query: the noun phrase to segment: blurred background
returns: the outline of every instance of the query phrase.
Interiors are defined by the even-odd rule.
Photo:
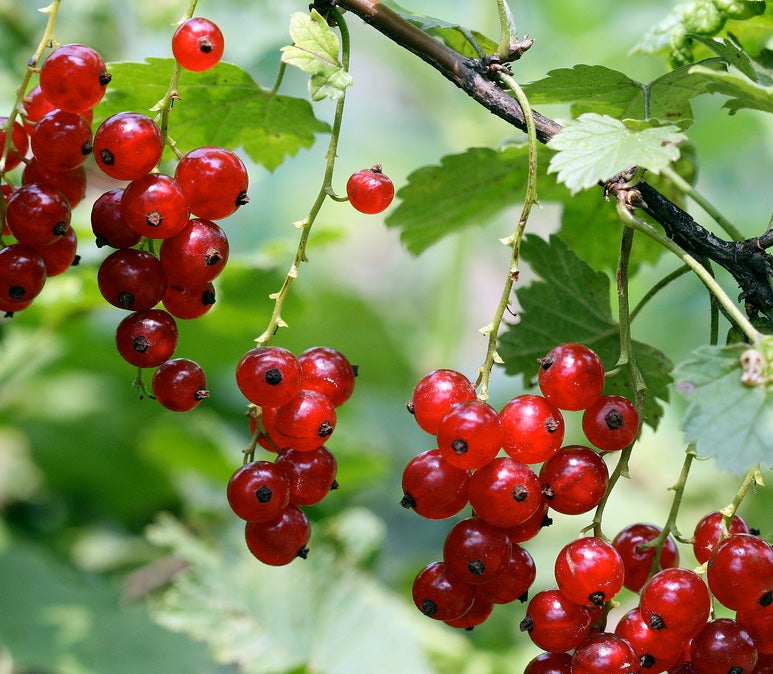
[[[29,309],[0,323],[0,674],[275,673],[377,672],[482,674],[520,671],[538,651],[517,628],[526,608],[520,604],[497,607],[487,623],[467,633],[421,617],[410,600],[410,582],[423,565],[440,557],[449,522],[428,522],[399,507],[401,471],[411,457],[433,445],[404,409],[416,382],[428,370],[449,366],[473,377],[487,346],[478,331],[494,315],[510,254],[498,241],[513,230],[514,210],[443,241],[417,258],[410,256],[381,216],[361,216],[347,205],[327,201],[312,232],[308,255],[283,313],[289,325],[273,341],[298,353],[311,345],[331,345],[360,366],[357,390],[341,411],[331,447],[338,459],[340,489],[307,511],[312,521],[311,557],[282,568],[267,568],[252,558],[242,542],[243,528],[225,502],[225,486],[250,438],[244,399],[234,384],[234,366],[267,324],[271,309],[268,294],[278,289],[295,252],[298,234],[292,223],[306,216],[322,181],[326,135],[272,172],[250,162],[250,203],[222,223],[231,244],[230,264],[216,282],[218,302],[202,320],[180,322],[179,355],[197,360],[207,372],[211,397],[190,414],[176,414],[136,395],[135,372],[114,350],[114,330],[123,313],[103,302],[95,282],[97,265],[108,253],[95,247],[89,221],[91,202],[110,185],[89,162],[89,195],[73,214],[82,264],[51,281]],[[520,137],[424,65],[351,16],[353,89],[349,90],[334,184],[340,193],[350,172],[380,162],[399,190],[413,170],[474,146],[498,147]],[[521,83],[539,79],[552,68],[599,63],[646,82],[669,68],[664,57],[630,53],[644,32],[672,9],[670,0],[523,1],[511,4],[520,31],[536,39],[534,46],[513,70]],[[759,113],[725,114],[718,96],[694,101],[697,122],[688,132],[700,159],[699,189],[747,236],[759,235],[768,224],[773,125]],[[173,25],[187,8],[185,0],[64,0],[56,27],[57,41],[88,43],[108,61],[141,61],[146,57],[169,57]],[[682,407],[675,399],[656,434],[646,429],[631,463],[631,479],[620,485],[604,518],[608,536],[636,520],[664,524],[685,448],[678,426]],[[292,11],[306,11],[307,4],[282,0],[199,0],[197,13],[218,22],[226,37],[225,59],[246,69],[261,86],[272,86]],[[686,275],[650,304],[635,325],[635,337],[662,349],[675,363],[708,339],[707,300],[698,281]],[[46,24],[36,2],[0,1],[0,116],[11,112],[17,86]],[[705,461],[694,465],[678,522],[687,536],[699,517],[730,502],[740,481]],[[551,586],[554,554],[592,519],[562,516],[526,546],[538,566],[534,592]],[[407,8],[498,36],[495,2],[404,1]],[[751,525],[769,529],[772,497],[761,490],[749,494],[740,511]],[[495,408],[528,389],[528,382],[495,374],[490,399]],[[666,258],[638,272],[631,292],[638,297],[677,262]],[[546,203],[529,226],[546,234],[557,229],[557,207]],[[306,75],[292,71],[285,76],[282,93],[306,97]],[[333,103],[313,103],[317,118],[332,121]],[[568,414],[569,439],[580,439],[579,419]],[[695,566],[688,546],[680,546],[683,564]],[[560,120],[567,112],[558,107],[541,111]]]

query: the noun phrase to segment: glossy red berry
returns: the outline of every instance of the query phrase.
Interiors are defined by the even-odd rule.
[[[529,590],[536,577],[536,567],[532,557],[523,547],[511,542],[511,555],[494,578],[478,586],[478,596],[482,597],[495,604],[507,604],[516,600],[525,601]]]
[[[298,357],[302,370],[303,388],[317,391],[327,397],[334,406],[338,407],[348,400],[353,392],[355,385],[356,370],[342,353],[333,348],[322,346],[316,346],[305,350]]]
[[[753,672],[758,660],[758,652],[752,638],[746,630],[734,620],[727,618],[717,618],[707,623],[703,628],[693,639],[690,646],[691,663],[700,674],[739,674],[747,672]]]
[[[502,431],[497,411],[487,403],[477,400],[471,400],[458,403],[445,414],[439,424],[437,434],[438,447],[445,459],[450,463],[462,469],[469,470],[481,468],[494,459],[502,446]]]
[[[468,583],[478,585],[493,579],[505,565],[511,554],[511,544],[504,530],[476,517],[470,517],[457,522],[449,531],[444,543],[443,556],[448,573]]]
[[[109,246],[118,249],[129,248],[139,243],[142,237],[140,233],[129,227],[124,221],[121,214],[121,202],[124,192],[124,188],[116,188],[103,193],[93,204],[91,212],[91,222],[92,230],[96,238],[97,247]]]
[[[735,619],[751,637],[759,653],[764,654],[773,655],[773,605],[750,610],[737,611],[735,615]]]
[[[290,486],[290,503],[300,506],[309,506],[320,502],[330,491],[338,486],[336,480],[337,462],[333,454],[326,447],[322,446],[315,450],[302,452],[291,449],[287,449],[277,456],[275,464],[283,470]]]
[[[175,177],[188,197],[192,214],[198,217],[213,220],[219,220],[230,216],[241,206],[249,202],[247,192],[249,180],[245,165],[236,154],[224,148],[213,146],[206,146],[194,149],[184,155],[177,164],[175,171]]]
[[[551,509],[564,514],[574,515],[588,512],[600,503],[606,492],[609,479],[608,469],[601,456],[589,448],[579,445],[571,445],[561,448],[540,467],[539,480],[542,486],[543,494]]]
[[[572,658],[570,654],[565,652],[557,653],[546,652],[535,657],[527,664],[523,674],[571,674],[571,662]]]
[[[31,134],[34,129],[36,123],[44,116],[53,110],[58,109],[43,95],[40,85],[35,85],[25,96],[23,100],[24,116],[23,125],[28,134]],[[91,122],[94,115],[89,110],[87,119]]]
[[[628,526],[621,530],[614,538],[612,542],[623,560],[625,571],[624,586],[634,592],[639,592],[649,576],[655,552],[654,547],[640,547],[653,540],[663,532],[659,527],[651,524],[637,523]],[[659,558],[659,566],[656,571],[663,569],[677,566],[679,562],[679,553],[673,538],[669,535],[662,546]]]
[[[714,548],[708,561],[706,578],[710,589],[715,598],[725,606],[735,611],[753,610],[773,605],[773,547],[764,540],[751,534],[733,534],[721,540]]]
[[[39,163],[48,170],[57,171],[71,170],[80,167],[92,152],[92,137],[91,126],[84,116],[77,113],[55,109],[44,116],[35,126],[30,138],[30,145],[33,153]]]
[[[16,167],[21,163],[27,152],[29,145],[29,139],[24,127],[16,121],[12,125],[10,150],[6,158],[5,166],[5,170],[10,170]],[[5,128],[8,122],[9,118],[0,116],[0,155],[5,145],[7,132]]]
[[[418,425],[429,434],[436,435],[441,418],[457,403],[475,399],[476,395],[471,382],[466,376],[454,370],[448,369],[438,369],[430,372],[423,376],[415,386],[411,399],[407,405],[409,411],[413,414]]]
[[[640,662],[633,647],[624,639],[612,633],[602,632],[591,635],[576,648],[572,660],[572,674],[637,674],[640,670]]]
[[[159,260],[170,282],[189,285],[206,283],[216,278],[223,270],[227,262],[229,254],[229,244],[225,233],[215,222],[198,218],[189,219],[180,232],[164,240],[159,250]]]
[[[444,460],[438,448],[422,452],[409,461],[402,474],[402,486],[404,494],[401,503],[402,507],[413,509],[419,516],[436,520],[449,518],[461,511],[468,504],[468,488],[470,476],[468,471],[456,467]]]
[[[58,190],[66,199],[72,210],[84,199],[86,192],[86,169],[82,166],[68,170],[60,171],[48,169],[42,166],[36,157],[32,157],[25,166],[22,175],[22,184],[45,184]]]
[[[347,181],[346,189],[351,205],[357,210],[366,214],[376,214],[386,209],[391,203],[394,197],[394,186],[390,178],[383,173],[381,165],[376,165],[369,169],[361,169],[353,173]]]
[[[161,132],[157,124],[149,116],[129,111],[114,114],[101,123],[94,135],[93,142],[93,151],[96,162],[104,173],[117,180],[136,180],[148,174],[158,163],[162,156],[163,144]]]
[[[311,451],[323,445],[334,431],[336,423],[336,412],[335,408],[326,396],[315,391],[302,389],[291,400],[281,406],[277,407],[273,419],[274,427],[282,436],[290,440],[290,447],[298,451]]]
[[[274,566],[280,566],[288,564],[298,557],[305,559],[308,554],[308,544],[311,533],[310,524],[306,515],[298,506],[289,505],[280,512],[276,518],[265,522],[247,522],[245,528],[245,539],[249,550],[257,559],[266,564]]]
[[[669,639],[667,633],[652,629],[647,621],[641,615],[640,609],[636,607],[626,612],[618,622],[615,628],[614,633],[626,640],[634,649],[641,665],[643,671],[662,672],[681,661],[685,649],[683,639],[679,637]]]
[[[57,108],[71,112],[82,113],[96,106],[104,95],[106,86],[110,81],[111,77],[107,71],[102,57],[92,48],[79,44],[67,44],[59,47],[49,54],[41,67],[40,76],[40,87],[46,99]]]
[[[586,409],[600,397],[604,386],[604,367],[598,355],[589,347],[575,343],[566,343],[555,347],[539,360],[540,366],[538,374],[538,381],[541,392],[553,405],[563,410],[579,410]]]
[[[548,589],[535,594],[528,604],[526,614],[519,626],[520,630],[527,633],[534,644],[544,650],[554,652],[568,651],[577,647],[588,635],[591,623],[591,613],[586,607],[571,601],[557,589]]]
[[[582,419],[582,427],[588,441],[596,447],[604,451],[614,451],[623,449],[632,443],[635,439],[639,429],[639,415],[633,403],[623,396],[613,395],[603,395],[585,410]]]
[[[447,571],[445,562],[437,561],[429,564],[417,574],[412,585],[412,597],[415,605],[424,615],[437,620],[445,621],[458,619],[470,610],[476,595],[476,586],[450,575]]]
[[[173,54],[180,66],[188,70],[198,72],[207,70],[215,66],[220,60],[224,51],[224,37],[218,26],[210,20],[202,17],[193,17],[183,22],[175,31],[172,38],[172,48]]]
[[[26,307],[43,289],[47,276],[45,263],[41,255],[34,248],[21,244],[16,243],[3,247],[0,251],[0,299],[3,311],[19,311]]]
[[[503,449],[514,459],[528,464],[541,463],[551,457],[562,445],[565,429],[564,420],[559,410],[542,396],[525,394],[516,397],[507,402],[499,413],[503,431]]]
[[[265,522],[275,519],[288,504],[290,497],[290,485],[283,468],[270,461],[253,461],[242,466],[233,473],[227,485],[226,493],[229,504],[236,515],[246,521]]]
[[[549,507],[548,502],[544,497],[540,506],[533,515],[523,522],[514,526],[506,528],[509,537],[513,543],[524,542],[532,539],[540,532],[542,528],[552,524],[552,520],[548,514]]]
[[[509,527],[526,522],[543,504],[540,482],[536,474],[527,464],[515,460],[509,457],[496,457],[474,472],[469,482],[469,498],[470,504],[477,516],[498,527]]]
[[[150,309],[161,301],[167,286],[166,276],[159,260],[151,253],[138,249],[131,248],[114,251],[100,265],[97,275],[98,286],[102,295],[110,304],[119,308],[135,311]]]
[[[164,174],[149,174],[130,182],[125,189],[121,201],[121,216],[126,225],[142,235],[157,239],[167,239],[181,232],[189,222],[189,207],[186,195],[174,179]]]
[[[653,630],[669,630],[663,634],[681,635],[685,639],[691,638],[700,631],[708,619],[711,608],[711,600],[708,588],[702,578],[693,571],[679,567],[663,569],[651,577],[642,588],[640,595],[640,609],[643,617]]]
[[[140,368],[157,367],[171,358],[177,345],[178,335],[177,325],[173,317],[165,311],[158,309],[150,309],[145,311],[134,312],[125,317],[118,325],[116,331],[116,345],[120,355],[129,363]]]
[[[576,539],[568,544],[558,553],[555,563],[555,577],[559,588],[568,599],[582,605],[591,606],[601,606],[616,595],[623,586],[624,572],[623,562],[617,550],[610,544],[600,538],[590,536]]]
[[[295,354],[284,348],[275,346],[260,346],[252,349],[243,356],[236,368],[236,379],[238,387],[248,400],[257,406],[276,408],[290,401],[301,389],[302,369]]]
[[[722,526],[723,514],[717,510],[704,516],[695,526],[693,540],[693,551],[697,560],[701,564],[707,563],[713,549],[723,535]],[[727,528],[726,534],[750,533],[750,529],[744,519],[739,514],[734,514]]]
[[[162,299],[163,306],[175,318],[189,320],[201,317],[211,309],[216,300],[216,291],[211,281],[203,284],[185,285],[170,283],[167,287]]]
[[[6,211],[6,222],[11,232],[18,242],[34,247],[50,244],[65,234],[70,227],[71,209],[65,197],[54,187],[44,184],[27,184],[17,189],[9,198]]]
[[[475,597],[472,605],[464,615],[456,619],[444,621],[447,625],[459,629],[471,630],[486,621],[493,611],[494,604],[481,596],[479,591]]]
[[[35,249],[42,258],[44,262],[46,270],[46,277],[52,277],[61,274],[72,266],[76,266],[80,260],[77,254],[77,236],[75,231],[72,227],[67,230],[65,235],[56,241],[45,246],[37,247]]]
[[[152,378],[152,387],[153,395],[162,406],[172,411],[179,412],[186,412],[198,406],[201,401],[209,397],[205,373],[200,365],[194,361],[186,358],[175,358],[167,361],[157,368]]]

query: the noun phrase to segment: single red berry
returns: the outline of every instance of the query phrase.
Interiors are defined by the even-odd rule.
[[[655,552],[654,547],[641,547],[647,543],[652,541],[662,533],[660,527],[651,524],[637,523],[628,526],[621,530],[611,542],[623,559],[625,570],[624,586],[634,592],[639,592],[649,576]],[[662,546],[659,558],[659,570],[677,566],[679,562],[679,553],[673,538],[669,535]]]
[[[449,531],[445,540],[443,550],[443,557],[448,573],[468,583],[479,585],[493,579],[506,564],[511,554],[511,543],[504,530],[476,517],[470,517],[457,522]]]
[[[47,277],[44,259],[34,248],[17,243],[3,247],[0,251],[0,299],[3,311],[18,311],[24,309],[42,291]]]
[[[290,447],[298,451],[311,451],[323,445],[334,431],[336,423],[336,410],[327,397],[317,391],[301,389],[291,400],[276,409],[273,420],[275,428],[282,436],[291,440]]]
[[[276,518],[283,509],[288,505],[290,497],[290,485],[283,468],[270,461],[253,461],[242,466],[233,473],[227,485],[226,493],[229,504],[236,515],[246,521],[259,522],[267,522]]]
[[[249,550],[257,559],[266,564],[274,566],[279,566],[288,564],[298,557],[305,559],[308,554],[308,544],[311,533],[310,524],[306,515],[301,509],[293,505],[289,505],[280,512],[276,518],[267,522],[247,522],[245,528],[245,539]]]
[[[540,482],[533,470],[527,464],[514,460],[508,456],[494,458],[485,465],[475,471],[469,481],[469,499],[471,507],[478,517],[498,527],[509,527],[526,522],[543,504]]]
[[[163,310],[157,309],[150,309],[145,311],[134,312],[125,317],[118,325],[116,331],[116,345],[120,355],[129,363],[140,368],[157,367],[171,358],[177,345],[178,335],[177,325],[173,317]]]
[[[471,630],[486,621],[493,611],[494,604],[487,600],[478,591],[470,608],[464,615],[459,618],[451,620],[446,620],[445,623],[450,626],[459,629]]]
[[[183,358],[177,358],[162,363],[154,373],[152,380],[152,389],[154,397],[164,407],[172,411],[179,412],[189,411],[199,405],[201,401],[209,397],[205,373],[199,364],[189,359]]]
[[[476,395],[471,382],[466,376],[454,370],[446,369],[434,370],[423,376],[415,386],[412,397],[407,406],[420,427],[428,433],[436,435],[441,418],[457,403],[475,399]]]
[[[65,197],[55,188],[46,184],[27,184],[17,189],[9,198],[6,211],[6,222],[13,235],[19,242],[33,247],[47,245],[62,237],[70,227],[71,209]]]
[[[275,464],[283,470],[290,486],[290,503],[300,506],[309,506],[320,502],[330,491],[338,486],[336,480],[337,462],[333,454],[326,447],[322,446],[315,450],[302,452],[291,449],[287,449],[277,456]]]
[[[499,412],[504,436],[503,449],[514,459],[528,464],[541,463],[551,457],[562,445],[565,429],[564,421],[560,411],[543,397],[531,394],[525,394],[516,397],[507,402]]]
[[[391,203],[394,197],[394,186],[391,180],[382,171],[382,166],[378,164],[369,169],[361,169],[354,172],[347,181],[346,189],[351,205],[357,210],[366,214],[376,214],[386,209]]]
[[[402,486],[404,494],[401,503],[402,507],[413,509],[418,515],[430,519],[445,519],[457,514],[467,505],[468,499],[469,472],[454,466],[445,460],[438,449],[423,451],[409,461],[402,474]]]
[[[117,180],[136,180],[148,174],[158,163],[162,156],[163,144],[161,132],[157,124],[149,116],[129,111],[114,114],[102,122],[93,137],[93,151],[96,162],[104,173]]]
[[[640,609],[643,617],[653,630],[669,630],[663,634],[671,634],[672,639],[680,635],[685,639],[689,639],[700,631],[708,619],[711,609],[711,599],[708,588],[702,578],[693,571],[679,567],[672,567],[663,570],[653,575],[642,588],[640,594]]]
[[[582,410],[588,407],[600,397],[604,386],[604,367],[598,355],[589,347],[575,343],[565,343],[554,348],[539,360],[538,382],[541,392],[553,405],[563,410]]]
[[[167,279],[159,260],[149,252],[132,248],[114,251],[100,265],[97,275],[98,286],[102,295],[111,305],[128,310],[137,311],[150,309],[161,301],[167,286]]]
[[[635,439],[639,429],[639,415],[634,405],[626,397],[615,395],[603,395],[592,404],[583,412],[582,423],[583,431],[591,444],[604,451],[614,451],[623,449],[632,443]]]
[[[446,564],[440,560],[429,564],[417,574],[412,586],[412,597],[415,605],[424,615],[437,620],[445,621],[458,619],[470,610],[476,595],[476,586],[454,577],[447,572]]]
[[[35,249],[43,259],[45,265],[47,277],[52,277],[61,274],[72,266],[76,266],[80,260],[77,254],[77,236],[75,231],[72,227],[67,230],[65,235],[53,243],[44,246],[36,247]]]
[[[285,404],[295,397],[300,390],[302,377],[302,370],[297,357],[288,350],[278,346],[260,346],[252,349],[243,356],[236,368],[236,379],[238,387],[248,400],[257,406],[275,408]]]
[[[92,230],[96,238],[96,245],[101,248],[106,245],[116,249],[131,248],[140,242],[142,235],[127,225],[124,221],[121,214],[121,202],[124,192],[124,188],[116,188],[103,193],[93,204],[91,212],[91,222]]]
[[[541,466],[539,474],[539,480],[542,487],[543,495],[552,510],[565,514],[575,515],[590,511],[600,503],[606,492],[609,480],[608,468],[600,455],[589,448],[579,445],[570,445],[561,448]]]
[[[572,660],[572,674],[637,674],[640,670],[640,662],[633,647],[624,639],[612,633],[601,632],[591,635],[576,648]]]
[[[519,629],[527,633],[534,644],[544,650],[554,652],[568,651],[577,647],[588,635],[591,623],[591,613],[586,607],[571,601],[557,589],[549,589],[537,593],[529,602],[524,619],[520,622]]]
[[[159,251],[160,262],[169,280],[174,283],[189,285],[206,283],[215,279],[225,267],[229,254],[229,244],[225,233],[215,222],[198,218],[189,219],[180,232],[164,240]]]
[[[773,655],[773,605],[750,610],[736,611],[735,620],[746,630],[751,637],[759,653]]]
[[[40,164],[36,157],[32,157],[25,166],[22,175],[22,184],[45,184],[58,190],[66,199],[72,210],[84,199],[86,192],[86,169],[82,166],[69,170],[59,171],[47,169]]]
[[[540,532],[542,528],[552,524],[552,520],[548,515],[549,506],[547,500],[543,498],[541,505],[532,516],[522,523],[507,528],[507,532],[511,542],[516,543],[527,541],[532,539]]]
[[[92,152],[92,138],[91,125],[82,114],[55,109],[44,116],[36,125],[30,139],[30,144],[33,154],[41,165],[51,171],[65,171],[80,167]]]
[[[70,112],[82,113],[96,106],[104,95],[106,86],[110,81],[111,77],[107,71],[102,57],[92,48],[79,44],[67,44],[57,48],[45,59],[40,72],[40,87],[45,97],[57,108]]]
[[[303,388],[320,392],[328,398],[334,406],[338,407],[344,403],[353,393],[357,371],[343,354],[335,349],[329,347],[317,346],[305,350],[298,357],[302,370]]]
[[[5,170],[10,170],[16,167],[21,163],[27,152],[29,145],[29,139],[24,127],[17,122],[14,122],[12,127],[11,136],[11,143],[9,152],[6,158],[5,166]],[[5,145],[7,132],[5,126],[7,125],[9,118],[0,116],[0,155]]]
[[[189,198],[192,214],[198,217],[213,220],[219,220],[230,216],[241,206],[249,202],[247,192],[249,179],[245,165],[236,154],[224,148],[213,146],[206,146],[194,149],[184,155],[177,164],[175,171],[175,177]]]
[[[555,577],[559,588],[567,598],[581,605],[592,606],[601,606],[615,596],[623,586],[624,572],[623,562],[617,550],[610,544],[600,538],[590,536],[576,539],[568,544],[558,553],[555,564]]]
[[[36,85],[25,96],[23,101],[24,115],[23,125],[28,134],[31,135],[37,122],[50,112],[59,109],[47,99],[41,90],[40,85]],[[89,109],[79,113],[83,115],[90,125],[93,120],[93,110]]]
[[[704,516],[695,526],[693,541],[693,551],[698,562],[702,564],[707,562],[714,547],[719,541],[723,534],[722,526],[723,514],[717,510]],[[744,519],[739,514],[734,514],[724,534],[750,533],[750,529]]]
[[[149,174],[131,182],[125,189],[121,201],[121,217],[127,225],[144,236],[157,239],[167,239],[181,232],[189,222],[189,208],[187,198],[173,177],[162,174]]]
[[[502,443],[502,431],[497,411],[487,403],[477,400],[470,400],[455,404],[444,416],[439,423],[437,435],[438,448],[448,462],[462,469],[469,470],[481,468],[491,461],[500,450]]]
[[[211,309],[217,299],[213,282],[208,282],[203,284],[185,285],[170,283],[167,287],[162,299],[163,307],[175,318],[189,320],[201,317]]]
[[[173,54],[180,66],[188,70],[198,72],[207,70],[215,66],[220,60],[224,51],[224,37],[218,26],[210,20],[200,17],[193,17],[183,22],[175,31],[172,38],[172,48]]]
[[[649,624],[642,616],[640,611],[638,607],[627,611],[618,622],[615,628],[614,633],[626,640],[634,649],[638,657],[643,671],[658,671],[662,672],[680,662],[684,654],[685,649],[683,639],[678,636],[673,636],[651,628]]]
[[[516,600],[525,601],[529,590],[536,577],[536,566],[530,554],[521,546],[511,542],[511,554],[496,576],[490,580],[478,586],[478,595],[495,604],[507,604]]]
[[[559,653],[553,653],[548,652],[538,655],[529,662],[524,670],[524,674],[571,674],[571,664],[572,656],[568,653],[563,652]]]
[[[715,546],[707,563],[707,582],[714,597],[726,607],[736,611],[753,610],[773,605],[773,547],[764,540],[751,534],[733,534],[723,539]]]
[[[700,674],[738,674],[755,671],[758,658],[758,651],[749,633],[734,620],[727,618],[717,618],[707,623],[703,628],[693,639],[690,646],[691,663]]]

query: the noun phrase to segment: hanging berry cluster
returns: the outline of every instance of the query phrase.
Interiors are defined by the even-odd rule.
[[[336,485],[337,461],[325,444],[336,427],[336,409],[349,399],[354,389],[356,369],[343,354],[333,348],[320,346],[307,349],[297,356],[285,348],[268,345],[253,348],[243,356],[236,368],[236,383],[251,405],[250,421],[254,442],[245,454],[249,460],[233,474],[227,487],[227,498],[235,514],[246,521],[245,536],[247,547],[258,560],[270,565],[286,565],[297,557],[306,558],[311,531],[309,521],[301,507],[319,503]],[[257,444],[276,455],[274,460],[254,460],[254,449]]]

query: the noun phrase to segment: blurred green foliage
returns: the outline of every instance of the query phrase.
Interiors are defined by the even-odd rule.
[[[179,355],[198,360],[206,370],[212,396],[192,413],[177,415],[137,396],[134,371],[116,354],[112,334],[123,313],[103,303],[95,283],[95,270],[106,252],[95,248],[89,225],[90,202],[111,185],[91,163],[89,197],[73,212],[82,264],[50,282],[31,308],[0,324],[0,673],[85,674],[188,671],[196,673],[377,671],[480,673],[519,672],[536,651],[518,628],[523,606],[498,607],[486,626],[462,634],[421,617],[410,602],[410,584],[417,570],[440,555],[448,522],[427,522],[400,508],[400,473],[410,457],[433,444],[403,409],[417,379],[430,368],[453,367],[473,377],[486,352],[478,327],[490,322],[508,265],[508,251],[497,240],[512,233],[515,211],[491,209],[476,227],[447,238],[414,258],[382,217],[364,217],[343,204],[327,202],[313,231],[305,263],[283,314],[289,325],[274,341],[297,352],[319,343],[338,348],[361,367],[355,395],[342,410],[331,447],[338,457],[340,489],[308,511],[314,524],[310,559],[280,570],[261,567],[240,543],[240,528],[224,500],[225,484],[249,440],[244,400],[233,382],[234,366],[267,324],[272,307],[267,294],[278,290],[295,250],[298,231],[292,224],[306,215],[322,180],[326,135],[310,147],[289,155],[280,167],[244,156],[250,171],[250,204],[223,223],[231,244],[231,260],[216,284],[219,301],[200,321],[181,322]],[[339,192],[351,171],[380,162],[397,186],[406,185],[408,174],[472,147],[494,148],[523,139],[417,61],[352,17],[352,75],[335,178]],[[585,63],[615,68],[640,81],[650,81],[668,70],[664,57],[628,54],[647,28],[667,14],[671,0],[585,3],[559,0],[513,5],[519,29],[537,39],[514,73],[523,83],[543,78],[550,69]],[[694,101],[696,123],[687,131],[701,163],[697,186],[749,237],[764,231],[771,206],[758,196],[769,191],[773,126],[762,114],[744,110],[729,118],[717,96]],[[114,0],[65,0],[56,29],[58,41],[92,44],[111,62],[169,58],[172,26],[188,5],[182,0],[125,3]],[[621,484],[606,511],[604,526],[609,535],[635,520],[664,523],[685,447],[678,426],[683,406],[677,399],[667,410],[656,434],[647,429],[631,462],[631,479]],[[306,3],[260,0],[200,0],[197,12],[219,22],[227,39],[226,59],[245,69],[261,87],[272,87],[291,12],[306,10]],[[708,299],[698,280],[685,275],[647,306],[634,324],[634,337],[661,350],[675,362],[709,338]],[[45,22],[35,3],[0,0],[0,114],[6,114]],[[678,521],[685,535],[704,512],[724,506],[735,494],[736,481],[709,461],[696,463]],[[596,202],[583,193],[571,204],[570,240],[612,241],[589,262],[606,271],[618,238]],[[496,2],[406,2],[408,8],[497,37]],[[536,587],[550,586],[554,553],[591,519],[556,516],[556,523],[528,545],[539,569]],[[646,249],[631,289],[636,298],[678,263]],[[745,500],[741,514],[770,535],[771,494],[761,489]],[[495,407],[529,388],[530,381],[496,372],[490,389]],[[559,227],[560,211],[546,203],[529,225],[545,236]],[[305,98],[306,77],[288,70],[281,92]],[[332,102],[314,103],[315,133],[332,120]],[[568,441],[580,441],[579,419],[568,414]],[[566,106],[547,106],[542,112],[565,119]],[[692,565],[690,549],[683,546],[683,562]],[[534,277],[525,267],[519,284]]]

